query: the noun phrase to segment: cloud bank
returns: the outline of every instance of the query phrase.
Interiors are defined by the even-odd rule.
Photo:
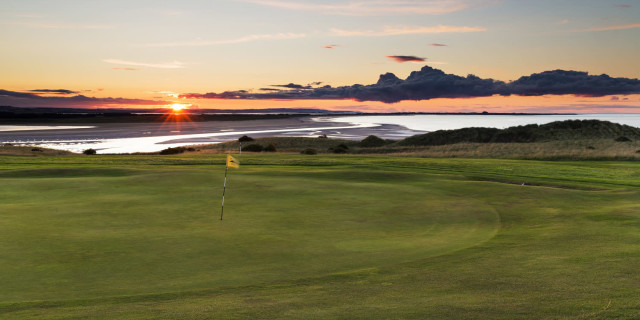
[[[76,94],[79,92],[66,89],[36,89],[34,90],[29,90],[29,92],[37,93],[52,94],[58,94],[65,95],[72,94]]]
[[[116,98],[109,97],[105,98],[88,97],[83,95],[65,96],[45,96],[40,94],[76,94],[78,91],[63,89],[39,89],[26,92],[4,90],[0,89],[0,105],[23,107],[77,107],[84,108],[89,107],[112,106],[135,106],[144,105],[148,106],[155,105],[165,105],[170,103],[169,101],[155,100]]]
[[[155,68],[166,69],[177,69],[185,67],[183,62],[177,61],[170,62],[164,63],[155,63],[139,62],[129,61],[117,59],[104,59],[103,62],[120,65],[124,65]]]
[[[480,27],[438,25],[436,26],[386,26],[381,30],[346,30],[335,28],[331,29],[332,34],[336,36],[372,36],[376,37],[381,36],[392,36],[414,34],[431,34],[454,33],[461,33],[480,32],[487,31],[488,28]]]
[[[489,78],[485,80],[474,75],[462,76],[447,74],[440,70],[425,65],[421,70],[412,72],[404,81],[391,73],[382,74],[375,84],[365,85],[357,84],[350,86],[332,87],[328,85],[314,88],[282,85],[285,89],[273,90],[261,93],[252,93],[244,90],[206,93],[182,93],[179,98],[196,99],[282,99],[286,100],[307,99],[353,100],[360,101],[376,101],[391,103],[408,100],[426,100],[438,98],[459,98],[482,97],[497,95],[507,96],[512,95],[530,96],[551,95],[572,95],[593,97],[618,94],[640,94],[640,79],[614,78],[607,75],[590,75],[586,72],[558,70],[547,71],[522,77],[515,81],[507,83]]]

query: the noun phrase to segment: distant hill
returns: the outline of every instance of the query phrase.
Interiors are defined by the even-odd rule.
[[[640,139],[640,128],[599,120],[566,120],[540,125],[534,124],[522,126],[510,127],[505,129],[485,128],[473,127],[454,130],[440,130],[424,134],[412,136],[398,142],[397,144],[403,146],[428,146],[443,145],[466,142],[471,143],[512,143],[541,142],[563,140],[598,139],[627,139],[636,140]]]
[[[44,108],[40,107],[36,108],[4,106],[0,106],[0,112],[4,113],[19,114],[120,114],[143,113],[170,113],[172,109],[166,108],[114,108],[110,109],[106,108],[102,109],[74,108]],[[265,109],[185,109],[182,113],[195,114],[286,114],[358,114],[361,112],[347,111],[337,111],[321,109],[305,108],[267,108]]]

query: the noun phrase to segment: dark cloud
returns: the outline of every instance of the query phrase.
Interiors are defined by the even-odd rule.
[[[299,84],[289,83],[290,84],[280,85],[270,85],[273,87],[279,87],[291,89],[309,89],[313,88],[309,85],[305,86]]]
[[[398,63],[411,62],[423,62],[427,59],[414,56],[405,56],[399,55],[401,56],[388,56],[386,57]]]
[[[251,93],[244,91],[228,91],[220,93],[189,93],[181,94],[180,98],[221,99],[282,99],[286,100],[311,99],[373,101],[393,103],[405,100],[425,100],[437,98],[459,98],[480,97],[496,95],[521,95],[525,96],[570,94],[580,96],[596,96],[630,94],[640,94],[640,80],[625,78],[613,78],[607,75],[590,75],[584,72],[557,70],[544,72],[522,77],[515,81],[508,83],[492,79],[483,79],[473,75],[469,75],[465,77],[445,73],[440,70],[425,66],[421,70],[412,72],[406,79],[400,79],[392,73],[381,74],[376,84],[366,85],[356,84],[351,86],[333,87],[328,85],[314,88],[292,84],[280,86],[286,89],[268,90],[273,92]]]
[[[446,44],[432,43],[431,42],[430,46],[439,47],[447,46]]]
[[[37,93],[60,94],[65,95],[72,94],[76,94],[79,92],[65,89],[36,89],[34,90],[29,90],[29,92]]]
[[[122,98],[103,98],[89,97],[82,95],[76,95],[67,97],[53,96],[43,96],[29,92],[21,92],[5,90],[0,89],[0,105],[9,105],[19,107],[85,107],[109,105],[162,105],[171,103],[167,101],[157,100],[132,99]],[[39,90],[31,90],[37,92],[45,92],[49,93],[48,89],[43,89]],[[59,89],[63,91],[76,92],[71,90]]]
[[[617,94],[629,94],[640,93],[640,80],[636,79],[622,78],[613,78],[605,74],[599,75],[589,75],[585,72],[558,70],[553,70],[522,77],[508,84],[508,93],[512,94],[530,96],[545,95],[549,94],[554,95],[571,94],[581,96],[586,96],[593,97]]]

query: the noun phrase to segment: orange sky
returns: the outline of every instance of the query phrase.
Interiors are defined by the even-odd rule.
[[[638,95],[621,95],[587,98],[578,96],[500,97],[406,101],[391,104],[345,100],[228,100],[178,99],[177,94],[246,90],[250,92],[290,84],[308,85],[316,82],[334,87],[375,84],[379,75],[391,72],[401,79],[426,65],[463,77],[471,73],[481,78],[509,82],[528,75],[556,69],[582,71],[595,75],[606,74],[615,78],[640,79],[640,5],[633,1],[571,0],[504,1],[484,0],[415,0],[409,1],[337,0],[318,1],[308,0],[171,0],[156,2],[151,6],[144,2],[112,0],[107,2],[87,1],[80,5],[73,1],[14,1],[0,12],[0,58],[2,69],[0,80],[0,104],[21,107],[117,107],[152,108],[178,103],[192,104],[201,108],[237,109],[252,108],[312,108],[373,112],[416,111],[431,112],[640,112]],[[44,93],[36,90],[62,90],[66,92]]]

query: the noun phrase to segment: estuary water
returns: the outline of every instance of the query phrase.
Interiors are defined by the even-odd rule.
[[[571,115],[559,114],[537,115],[491,115],[473,114],[469,115],[459,114],[419,114],[417,115],[385,115],[363,116],[334,117],[326,119],[326,121],[337,122],[345,122],[358,125],[375,125],[390,124],[402,126],[412,130],[429,132],[439,130],[448,130],[459,129],[469,127],[487,127],[503,129],[508,127],[532,124],[544,124],[556,121],[573,120],[601,120],[638,127],[640,127],[640,114],[579,114]]]

